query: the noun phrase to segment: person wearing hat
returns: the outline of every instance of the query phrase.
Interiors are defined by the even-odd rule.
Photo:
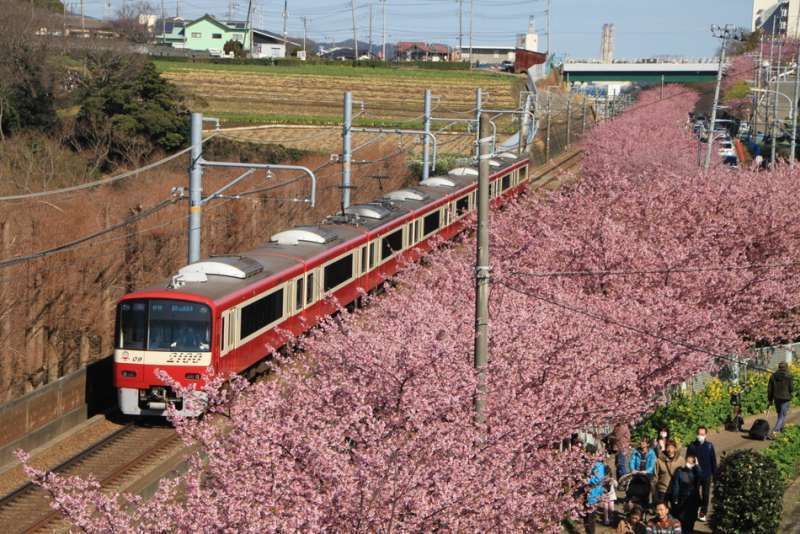
[[[767,395],[769,404],[774,403],[777,414],[777,420],[773,432],[781,432],[784,426],[785,420],[788,415],[793,393],[793,378],[788,370],[788,366],[786,362],[780,362],[777,371],[769,378]]]

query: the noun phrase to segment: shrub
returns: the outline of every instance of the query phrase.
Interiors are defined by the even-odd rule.
[[[752,450],[739,450],[723,458],[716,476],[713,497],[713,513],[711,517],[711,531],[722,534],[747,532],[753,534],[776,532],[780,523],[784,486],[784,482],[778,466],[772,458],[764,456]]]
[[[108,167],[109,163],[122,161],[135,164],[158,149],[168,152],[176,150],[186,143],[188,135],[188,112],[177,88],[158,74],[153,63],[135,56],[127,56],[108,53],[91,54],[87,59],[89,75],[81,90],[81,107],[75,122],[75,137],[79,146],[95,152],[98,167]]]
[[[767,449],[761,452],[764,456],[771,459],[775,462],[783,477],[785,483],[789,483],[797,475],[800,468],[800,427],[793,425],[788,425],[777,436]]]

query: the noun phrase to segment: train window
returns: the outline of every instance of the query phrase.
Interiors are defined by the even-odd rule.
[[[282,288],[243,307],[241,311],[240,339],[243,339],[272,323],[280,319],[283,315],[283,310],[284,294]]]
[[[456,201],[456,210],[459,217],[469,211],[469,196],[464,196]]]
[[[303,308],[304,286],[304,280],[302,277],[296,280],[295,289],[295,310],[299,311]]]
[[[148,350],[180,351],[184,352],[197,351],[210,351],[211,335],[211,315],[209,307],[202,304],[184,301],[172,300],[150,300],[149,304],[148,317]]]
[[[307,275],[306,290],[306,306],[312,303],[314,299],[314,273],[312,272]]]
[[[504,191],[508,189],[511,185],[511,174],[508,174],[502,177],[502,190]]]
[[[147,329],[147,305],[146,301],[128,301],[120,304],[119,309],[119,313],[118,348],[125,349],[145,349]]]
[[[367,252],[368,248],[369,247],[365,246],[361,248],[361,272],[362,274],[367,272],[368,270],[368,257]]]
[[[344,257],[329,264],[324,269],[324,291],[329,291],[339,286],[343,283],[352,278],[353,274],[353,254],[349,254]]]
[[[401,228],[384,237],[382,241],[381,259],[384,260],[388,258],[397,252],[402,250],[402,228]]]
[[[375,256],[376,246],[377,246],[375,242],[371,242],[369,246],[369,266],[370,270],[372,269],[375,263]]]
[[[519,169],[520,177],[520,181],[525,181],[527,178],[527,167],[523,167]]]
[[[427,236],[429,234],[435,231],[439,228],[440,224],[440,214],[439,210],[438,210],[424,217],[423,230],[423,235]]]
[[[221,317],[219,324],[219,333],[220,345],[219,350],[220,348],[220,354],[224,353],[226,337],[225,336],[225,324],[226,322],[225,317]]]

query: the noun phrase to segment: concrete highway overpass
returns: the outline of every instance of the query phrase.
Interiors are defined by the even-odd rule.
[[[706,62],[668,63],[628,63],[624,62],[606,63],[576,62],[564,63],[563,68],[564,78],[570,82],[602,82],[625,81],[645,83],[683,83],[715,81],[717,75],[719,62],[712,60]]]

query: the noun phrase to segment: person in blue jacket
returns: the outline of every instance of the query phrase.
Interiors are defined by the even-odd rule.
[[[594,464],[587,483],[586,494],[586,503],[589,508],[589,510],[584,518],[584,526],[587,533],[592,534],[595,532],[595,508],[599,503],[604,493],[604,488],[603,483],[607,476],[605,464],[601,460],[597,460]],[[589,456],[595,456],[597,453],[596,445],[588,444],[585,449]]]
[[[634,451],[629,460],[629,470],[632,472],[641,472],[651,478],[655,475],[656,459],[656,454],[654,449],[650,447],[650,440],[647,436],[640,438],[639,448]]]
[[[697,439],[690,444],[687,448],[686,457],[692,456],[696,458],[700,471],[699,479],[700,485],[700,507],[698,519],[705,523],[708,511],[708,507],[710,492],[712,481],[716,474],[717,464],[717,458],[714,446],[707,438],[707,429],[704,425],[697,428]]]

